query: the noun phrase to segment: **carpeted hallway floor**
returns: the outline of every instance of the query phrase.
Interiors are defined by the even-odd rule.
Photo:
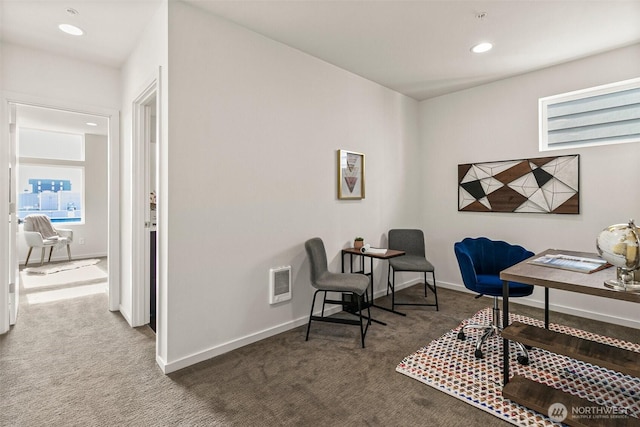
[[[162,374],[155,361],[155,334],[147,327],[131,329],[120,314],[107,311],[107,296],[103,294],[32,306],[22,304],[19,320],[9,333],[0,336],[0,426],[356,426],[491,426],[508,424],[492,416],[396,372],[395,367],[403,358],[458,325],[460,321],[491,305],[490,298],[473,299],[473,295],[439,288],[440,311],[422,307],[403,307],[407,318],[373,308],[372,317],[388,322],[387,326],[372,324],[366,339],[367,348],[360,349],[357,328],[341,325],[314,323],[309,341],[304,341],[305,327],[300,327],[168,375]],[[636,330],[553,313],[553,321],[636,342],[640,333]],[[513,311],[541,318],[541,310],[513,304]],[[402,292],[408,295],[422,292],[419,285]],[[385,298],[377,303],[387,305]]]

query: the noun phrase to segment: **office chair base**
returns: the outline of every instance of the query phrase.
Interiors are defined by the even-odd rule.
[[[478,340],[474,351],[474,355],[478,360],[483,358],[482,346],[489,337],[494,336],[499,336],[501,331],[494,326],[490,326],[478,324],[469,324],[471,325],[466,325],[457,333],[457,338],[462,341],[466,340],[466,335],[463,330],[467,328],[472,329],[485,329],[485,331]],[[531,347],[522,344],[518,342],[515,343],[523,354],[517,356],[517,362],[521,365],[525,366],[529,364],[529,360],[528,351]]]
[[[478,360],[483,358],[482,346],[489,337],[495,336],[499,337],[502,328],[494,323],[493,325],[479,324],[470,324],[463,326],[457,334],[457,338],[463,342],[466,338],[465,329],[479,329],[484,330],[483,334],[479,337],[474,350],[474,355]],[[529,358],[528,349],[532,349],[530,346],[526,346],[516,341],[515,343],[523,354],[517,356],[517,362],[521,365],[525,366],[529,364]],[[494,316],[496,313],[494,307]]]

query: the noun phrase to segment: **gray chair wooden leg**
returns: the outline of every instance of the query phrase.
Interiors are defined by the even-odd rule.
[[[43,265],[44,261],[45,251],[45,247],[42,247],[41,254],[41,265]]]
[[[53,246],[51,246],[50,249],[49,258],[48,256],[48,261],[50,264],[52,255],[53,250]]]
[[[67,245],[68,260],[70,261],[72,260],[71,257],[70,245]]]
[[[30,247],[27,255],[25,263],[25,267],[27,266],[31,253],[32,253],[33,247]]]

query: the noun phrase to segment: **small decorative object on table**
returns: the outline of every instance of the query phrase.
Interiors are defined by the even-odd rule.
[[[355,249],[359,249],[363,247],[364,243],[364,239],[361,237],[356,237],[354,240],[354,247]]]
[[[640,291],[640,232],[632,219],[626,224],[618,224],[612,225],[604,229],[597,237],[596,244],[599,255],[608,262],[617,267],[616,279],[611,279],[604,282],[606,287],[622,291]]]

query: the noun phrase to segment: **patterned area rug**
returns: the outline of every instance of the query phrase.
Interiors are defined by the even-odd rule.
[[[469,330],[465,341],[457,340],[457,334],[461,327],[468,323],[490,323],[493,311],[488,308],[481,311],[441,337],[407,357],[396,367],[396,371],[453,396],[515,425],[524,426],[561,426],[546,415],[536,412],[502,397],[502,338],[494,337],[489,339],[483,348],[484,359],[476,359],[474,355],[475,345],[479,331]],[[510,365],[511,372],[578,396],[603,406],[615,407],[618,414],[640,418],[640,379],[536,348],[529,351],[530,364],[524,367],[516,362],[517,347],[511,342],[510,351],[511,358]],[[556,324],[550,324],[551,330],[631,350],[640,353],[640,345],[603,336]],[[518,315],[510,315],[511,320],[544,328],[542,321]]]
[[[49,264],[41,265],[43,266],[25,268],[23,271],[30,275],[38,274],[39,275],[51,274],[63,271],[71,270],[97,264],[100,262],[100,259],[83,259],[81,260],[71,261],[63,263]]]
[[[20,272],[21,283],[25,291],[64,286],[75,286],[101,282],[106,281],[108,277],[107,273],[95,265],[87,265],[89,266],[80,267],[69,270],[64,270],[49,274],[28,274],[24,271]]]

